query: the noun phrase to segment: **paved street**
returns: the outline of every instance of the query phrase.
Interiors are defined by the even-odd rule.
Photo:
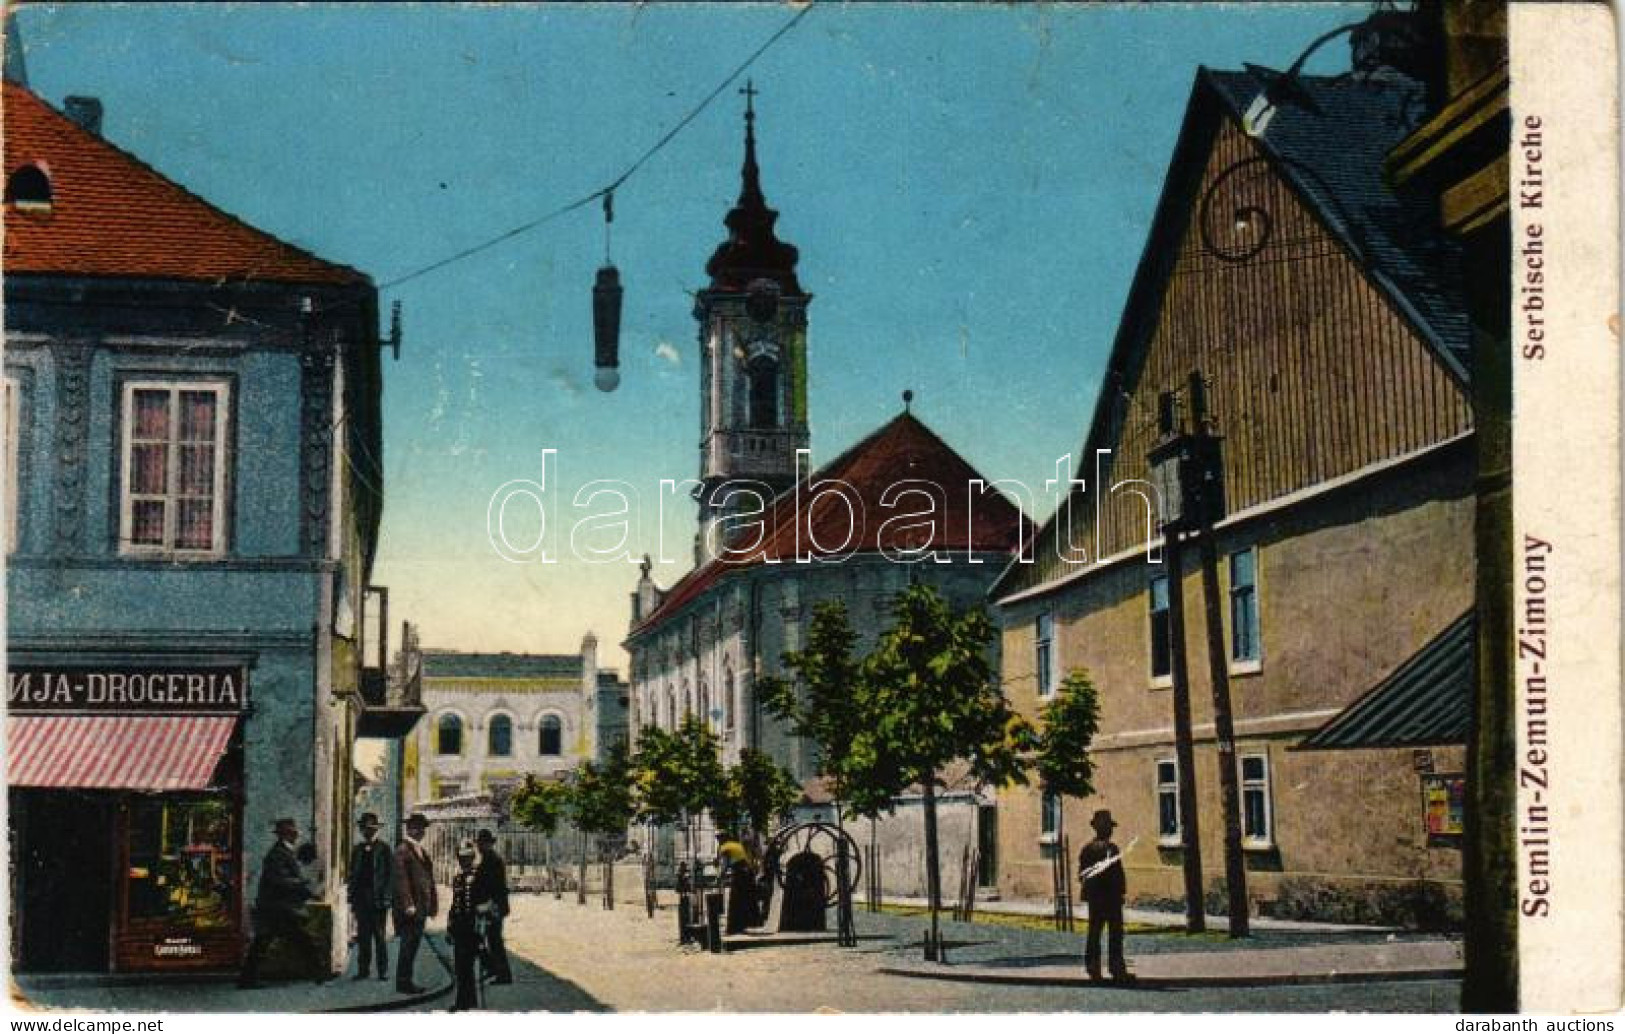
[[[1194,1011],[1240,1009],[1251,1011],[1453,1011],[1459,986],[1454,979],[1234,988],[1128,989],[1065,986],[1025,986],[927,980],[876,972],[883,965],[917,960],[920,920],[859,913],[860,947],[846,950],[831,944],[765,945],[718,955],[677,947],[675,912],[665,907],[650,921],[642,910],[622,906],[607,912],[595,900],[582,907],[570,897],[516,896],[507,938],[516,963],[516,984],[488,989],[488,1008],[553,1010],[863,1012],[928,1011]],[[1001,944],[1054,956],[1066,936],[1043,931],[1009,931],[979,925],[945,924],[953,958],[983,956]],[[1201,950],[1205,947],[1178,934],[1130,936],[1129,954]],[[1244,950],[1212,938],[1204,946],[1225,952]],[[1300,943],[1305,934],[1285,940]]]

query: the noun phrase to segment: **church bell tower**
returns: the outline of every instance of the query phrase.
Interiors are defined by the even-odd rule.
[[[708,260],[709,286],[697,293],[695,309],[702,358],[699,523],[696,542],[697,564],[717,556],[725,529],[718,525],[728,514],[757,508],[754,497],[737,489],[749,489],[765,501],[794,485],[796,450],[808,448],[806,314],[810,299],[796,280],[797,248],[777,238],[773,229],[779,213],[768,207],[761,189],[755,149],[753,85],[747,83],[742,184],[738,200],[724,220],[729,235]]]

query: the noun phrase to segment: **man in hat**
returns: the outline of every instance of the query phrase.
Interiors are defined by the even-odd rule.
[[[478,979],[476,967],[481,941],[481,924],[490,920],[492,905],[476,866],[477,852],[473,841],[464,839],[457,852],[458,869],[451,881],[451,904],[448,912],[447,933],[453,944],[456,985],[456,998],[451,1011],[458,1011],[478,1007]]]
[[[394,890],[392,916],[400,942],[396,974],[396,990],[403,994],[422,994],[425,990],[414,982],[416,956],[423,937],[427,920],[438,913],[438,903],[432,860],[420,843],[428,827],[427,817],[420,813],[412,813],[405,822],[406,837],[395,851],[394,868]]]
[[[259,968],[268,945],[277,939],[291,944],[317,982],[322,984],[331,976],[328,966],[303,926],[305,902],[314,895],[302,872],[295,850],[300,834],[293,818],[281,818],[274,823],[275,842],[265,857],[260,874],[253,914],[254,932],[237,982],[240,988],[264,987],[258,980]]]
[[[1090,821],[1096,835],[1080,852],[1079,864],[1083,895],[1088,907],[1088,927],[1085,956],[1086,969],[1093,980],[1101,981],[1100,946],[1102,926],[1107,928],[1109,969],[1113,983],[1133,982],[1124,957],[1123,905],[1126,894],[1126,882],[1120,849],[1110,839],[1116,824],[1109,810],[1101,809],[1095,812]]]
[[[475,842],[478,850],[477,869],[477,897],[490,902],[491,908],[486,924],[486,945],[494,984],[504,985],[513,983],[511,968],[502,937],[503,923],[509,911],[509,888],[506,880],[505,863],[495,849],[495,838],[491,829],[480,829]]]
[[[357,926],[357,970],[353,979],[362,980],[367,977],[376,951],[378,980],[386,979],[388,960],[385,928],[392,898],[393,880],[393,861],[389,848],[377,840],[380,823],[376,814],[367,811],[358,819],[361,839],[352,849],[348,868],[347,898]]]

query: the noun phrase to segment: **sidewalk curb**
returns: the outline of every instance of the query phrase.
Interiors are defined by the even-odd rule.
[[[1463,975],[1460,967],[1448,968],[1385,970],[1356,970],[1314,973],[1257,975],[1196,975],[1176,978],[1142,977],[1130,985],[1114,985],[1093,980],[1083,973],[1073,976],[1044,975],[1018,972],[1000,972],[984,967],[967,967],[956,971],[952,963],[934,967],[885,965],[878,968],[878,973],[918,979],[1029,986],[1084,987],[1113,990],[1249,987],[1288,985],[1315,985],[1459,979]]]

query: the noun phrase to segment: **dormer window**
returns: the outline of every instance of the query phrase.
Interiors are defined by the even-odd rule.
[[[7,181],[4,200],[6,204],[14,206],[21,210],[49,210],[52,202],[51,185],[48,177],[42,169],[32,164],[20,167],[11,174]]]

